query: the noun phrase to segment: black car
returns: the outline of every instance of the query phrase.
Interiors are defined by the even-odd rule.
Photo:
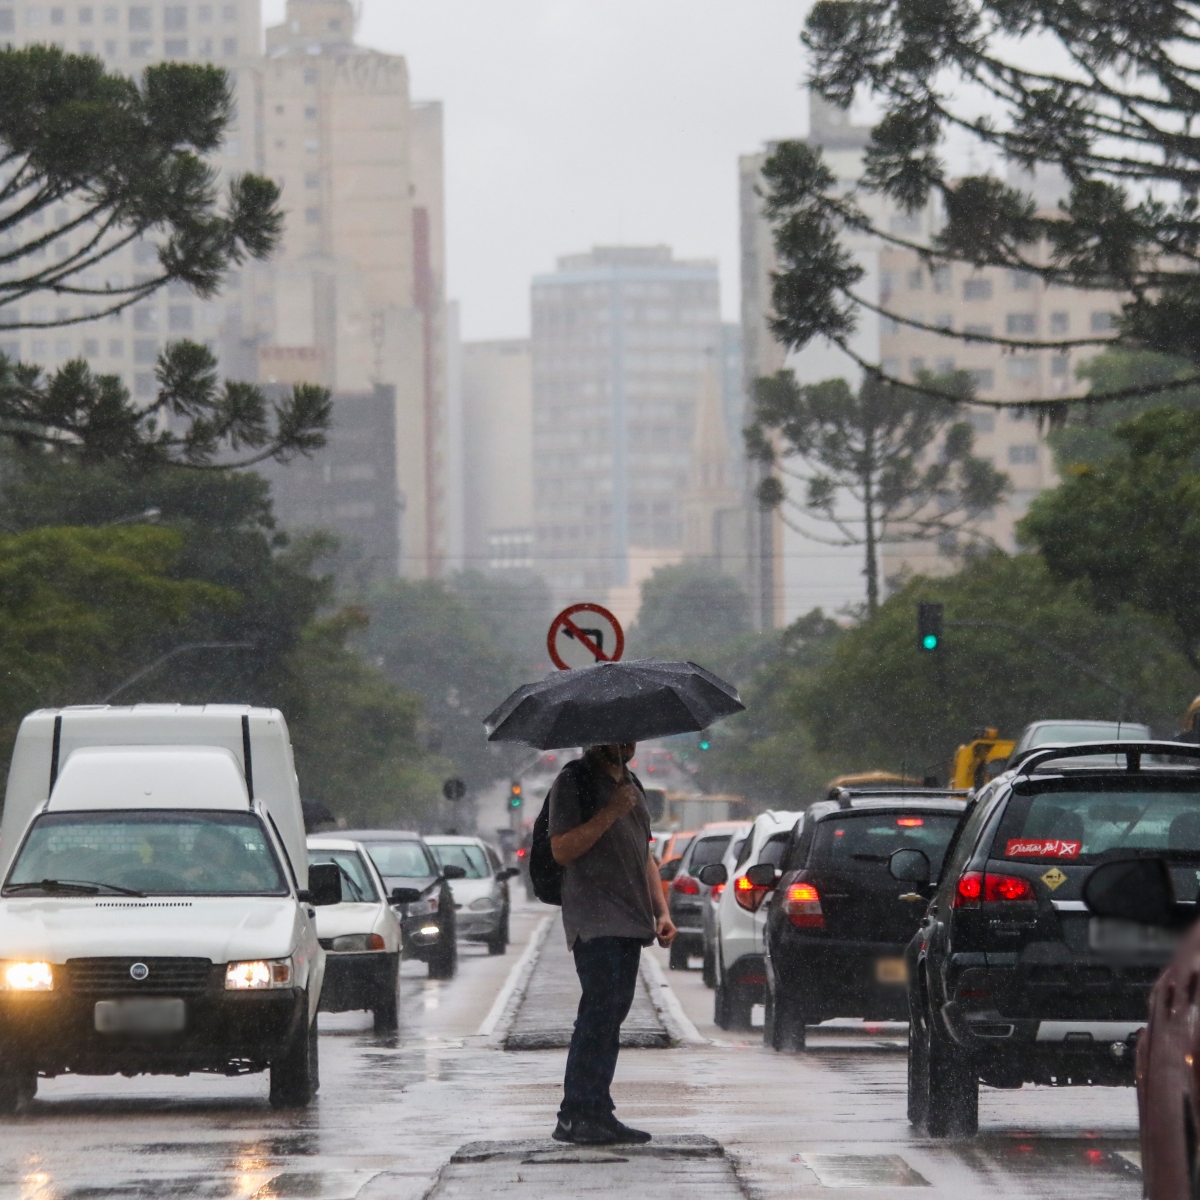
[[[764,1041],[777,1050],[804,1048],[807,1026],[836,1016],[902,1020],[907,1014],[905,949],[925,912],[926,897],[910,887],[899,887],[889,871],[891,856],[900,849],[919,850],[937,868],[967,804],[962,793],[930,789],[898,789],[889,793],[838,789],[835,798],[812,804],[792,835],[778,869],[763,863],[745,872],[754,885],[775,886],[766,923],[766,978]]]
[[[420,895],[410,901],[394,905],[400,917],[403,937],[403,958],[415,958],[428,964],[430,979],[453,979],[457,969],[456,923],[455,904],[448,880],[462,877],[463,869],[457,866],[441,867],[429,847],[418,833],[386,830],[338,831],[338,836],[361,842],[366,847],[390,894],[396,888],[414,889]]]
[[[1129,925],[1091,918],[1083,898],[1084,885],[1096,864],[1142,855],[1167,858],[1178,897],[1195,898],[1200,860],[1200,769],[1172,764],[1168,757],[1182,751],[1168,743],[1122,742],[1040,748],[979,792],[940,870],[934,856],[900,854],[890,866],[895,878],[933,895],[926,916],[908,951],[910,1027],[908,1106],[910,1120],[933,1136],[968,1136],[977,1130],[979,1083],[1014,1089],[1025,1083],[1132,1085],[1137,1038],[1147,1018],[1149,992],[1170,957],[1169,943],[1157,943]]]
[[[735,823],[701,829],[692,839],[679,861],[666,864],[660,869],[660,875],[670,879],[668,906],[671,919],[678,930],[669,950],[669,965],[671,969],[687,969],[688,958],[702,956],[704,951],[702,906],[709,889],[696,878],[703,867],[721,861],[735,832],[743,838],[749,826]]]

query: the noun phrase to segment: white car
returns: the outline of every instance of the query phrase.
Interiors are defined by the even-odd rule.
[[[797,812],[769,810],[759,815],[735,855],[733,846],[723,862],[706,869],[701,881],[723,888],[713,914],[712,948],[714,984],[714,1022],[722,1029],[750,1029],[751,1009],[764,1000],[766,980],[764,936],[769,889],[753,887],[743,874],[748,867],[762,862],[781,863],[790,835],[804,815]]]
[[[399,968],[401,945],[400,920],[391,906],[383,881],[363,844],[351,840],[328,835],[314,835],[307,838],[309,864],[335,864],[340,871],[342,902],[318,909],[316,921],[320,944],[326,952],[326,964],[320,1011],[335,1012],[366,1009],[372,1012],[376,1032],[392,1033],[398,1028]]]
[[[511,908],[508,881],[520,873],[517,867],[505,868],[496,850],[480,838],[446,835],[431,835],[424,839],[443,869],[456,866],[463,870],[462,876],[449,879],[456,910],[457,936],[465,940],[486,943],[490,955],[504,955],[510,939],[509,922]]]

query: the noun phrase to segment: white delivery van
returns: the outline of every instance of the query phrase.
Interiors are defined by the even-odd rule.
[[[316,1018],[325,961],[316,933],[314,905],[340,899],[335,867],[309,870],[299,792],[286,723],[279,711],[243,706],[75,707],[27,715],[17,735],[0,824],[0,1111],[15,1111],[34,1095],[39,1075],[219,1072],[232,1075],[270,1069],[271,1103],[282,1106],[306,1104],[318,1088]]]

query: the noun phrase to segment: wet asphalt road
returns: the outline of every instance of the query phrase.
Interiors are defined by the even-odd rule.
[[[949,1200],[980,1196],[1138,1198],[1136,1103],[1131,1089],[1026,1089],[982,1094],[980,1137],[969,1142],[935,1142],[914,1135],[904,1119],[905,1062],[899,1026],[823,1028],[803,1056],[772,1054],[752,1035],[728,1035],[711,1025],[711,996],[695,971],[668,973],[674,992],[707,1044],[623,1052],[615,1092],[621,1117],[660,1135],[703,1134],[721,1143],[732,1170],[691,1187],[692,1162],[619,1165],[615,1159],[533,1168],[518,1153],[494,1162],[446,1167],[452,1153],[473,1140],[546,1138],[553,1125],[564,1057],[562,1050],[515,1053],[493,1049],[478,1032],[541,913],[529,910],[514,915],[514,944],[506,957],[489,958],[482,948],[464,947],[458,979],[448,983],[429,981],[419,963],[403,967],[401,1036],[389,1042],[371,1033],[369,1014],[321,1016],[321,1096],[303,1112],[276,1113],[266,1104],[267,1078],[67,1078],[42,1082],[34,1108],[23,1117],[0,1119],[0,1200],[154,1200],[181,1197],[301,1200],[419,1200],[437,1184],[439,1195],[510,1193],[526,1197],[628,1195],[631,1170],[661,1195],[663,1178],[676,1178],[688,1196],[740,1194],[755,1200],[790,1200],[808,1195],[895,1196],[901,1187]]]

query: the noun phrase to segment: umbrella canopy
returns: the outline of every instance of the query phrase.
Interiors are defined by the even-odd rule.
[[[625,743],[705,729],[715,721],[745,710],[736,688],[694,663],[647,660],[598,664],[580,669],[551,673],[538,682],[517,688],[484,722],[489,741],[522,743],[543,750],[585,745]]]

